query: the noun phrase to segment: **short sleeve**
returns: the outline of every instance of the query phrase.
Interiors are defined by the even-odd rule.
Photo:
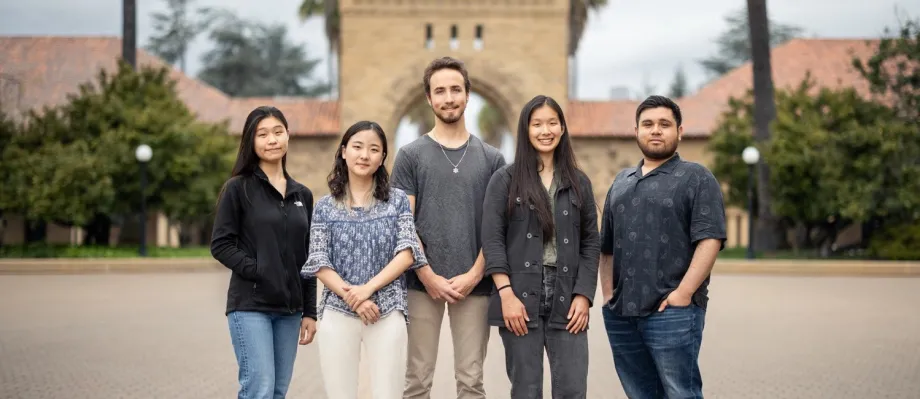
[[[399,192],[396,203],[397,213],[397,243],[394,251],[393,256],[406,249],[411,249],[414,261],[410,267],[410,271],[429,264],[422,248],[420,247],[416,232],[414,217],[410,209],[409,202],[405,193]]]
[[[313,219],[310,230],[309,254],[306,262],[303,266],[300,273],[303,278],[312,277],[323,267],[327,267],[334,270],[331,260],[329,255],[331,251],[330,244],[330,235],[327,214],[330,206],[328,201],[321,201],[314,210]]]
[[[416,160],[415,155],[410,150],[403,148],[398,151],[394,162],[392,178],[392,186],[404,191],[407,195],[417,196],[418,190]]]
[[[612,208],[614,205],[612,195],[613,191],[613,187],[611,184],[611,188],[608,190],[603,207],[601,223],[601,253],[609,255],[613,254],[614,246],[614,218]]]
[[[693,244],[705,239],[717,239],[721,241],[721,248],[723,248],[727,237],[725,215],[722,191],[716,179],[709,170],[703,169],[691,180],[691,189],[694,194],[691,203],[690,237]]]

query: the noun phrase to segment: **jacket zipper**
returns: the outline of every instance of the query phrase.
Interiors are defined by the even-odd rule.
[[[286,259],[285,254],[289,252],[287,247],[289,242],[288,225],[288,216],[285,207],[284,198],[282,197],[280,204],[283,217],[284,235],[284,249],[282,252],[282,259]],[[290,302],[291,302],[291,295],[289,271],[287,265],[282,265],[284,275],[285,283],[287,290],[285,290],[285,304],[289,313],[293,313]]]

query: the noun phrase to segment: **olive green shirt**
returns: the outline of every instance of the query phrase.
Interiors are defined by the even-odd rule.
[[[543,265],[546,266],[556,266],[557,255],[555,228],[549,240],[544,244]],[[555,219],[555,197],[558,187],[557,181],[558,179],[555,173],[550,186],[547,190],[547,192],[551,206],[551,214]]]

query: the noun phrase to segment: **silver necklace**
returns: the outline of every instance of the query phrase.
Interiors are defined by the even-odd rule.
[[[441,148],[442,152],[447,159],[449,163],[453,166],[452,173],[460,173],[458,168],[464,157],[469,147],[469,143],[472,136],[471,133],[468,137],[464,151],[460,159],[457,164],[454,164],[447,155],[444,148],[434,135],[433,131],[431,134],[435,141],[439,146]]]

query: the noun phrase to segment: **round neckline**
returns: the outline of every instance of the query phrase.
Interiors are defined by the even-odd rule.
[[[442,144],[438,142],[427,133],[423,136],[428,139],[430,142],[432,144],[440,147],[447,151],[460,151],[471,144],[473,139],[476,136],[469,132],[470,137],[461,146],[457,147],[449,147]]]

